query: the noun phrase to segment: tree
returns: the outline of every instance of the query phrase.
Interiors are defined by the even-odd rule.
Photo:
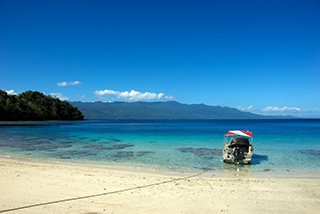
[[[65,101],[61,101],[57,98],[52,97],[36,91],[27,91],[22,93],[18,95],[9,95],[4,91],[0,90],[0,120],[5,121],[15,121],[38,120],[83,120],[84,118],[83,114],[78,109],[74,107],[70,104]]]

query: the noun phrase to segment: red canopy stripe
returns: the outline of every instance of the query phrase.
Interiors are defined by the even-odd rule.
[[[225,136],[239,135],[241,136],[252,137],[252,132],[247,131],[235,130],[233,131],[229,131]]]

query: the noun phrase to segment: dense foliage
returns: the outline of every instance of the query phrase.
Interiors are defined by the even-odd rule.
[[[22,93],[18,95],[9,95],[4,91],[0,90],[0,121],[21,121],[44,120],[83,120],[84,118],[83,114],[78,109],[74,107],[70,104],[65,101],[60,101],[59,99],[44,95],[43,93],[28,91]]]

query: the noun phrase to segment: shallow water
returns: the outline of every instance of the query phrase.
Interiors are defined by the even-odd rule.
[[[116,165],[140,167],[178,171],[197,171],[206,169],[223,172],[233,172],[237,167],[231,164],[222,163],[223,136],[230,130],[249,130],[253,132],[253,138],[254,155],[251,165],[240,166],[241,171],[255,174],[260,172],[267,173],[320,173],[320,120],[197,120],[193,121],[187,120],[169,120],[163,121],[157,120],[139,121],[90,120],[86,121],[66,122],[42,122],[0,123],[0,155],[7,155],[49,160],[61,160],[69,162],[75,162],[95,164]]]

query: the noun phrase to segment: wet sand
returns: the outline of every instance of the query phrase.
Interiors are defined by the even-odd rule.
[[[318,213],[320,209],[320,179],[296,178],[280,177],[282,178],[249,176],[239,177],[232,175],[218,176],[210,172],[204,172],[200,174],[172,174],[164,172],[156,172],[141,170],[110,167],[101,167],[85,165],[72,165],[64,163],[56,163],[31,161],[19,159],[0,158],[0,213],[53,213],[91,214],[114,213],[165,213],[169,214],[184,213],[281,213]]]

